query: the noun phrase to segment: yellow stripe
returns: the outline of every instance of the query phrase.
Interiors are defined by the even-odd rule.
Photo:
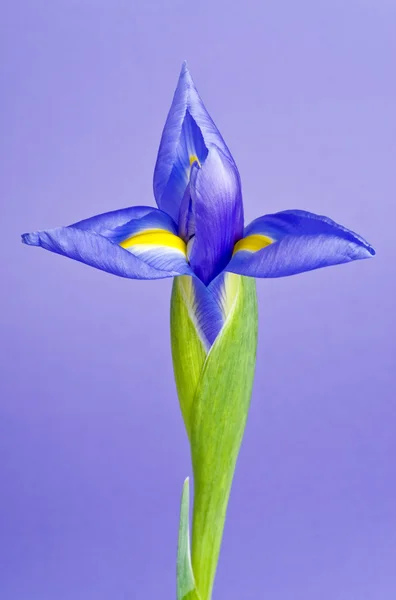
[[[121,242],[119,245],[126,249],[136,245],[145,245],[162,246],[174,248],[180,251],[186,256],[186,243],[180,238],[167,230],[157,229],[152,229],[141,232],[134,235]]]
[[[244,251],[255,252],[264,248],[274,242],[274,240],[267,236],[259,234],[253,234],[241,239],[235,244],[233,254],[239,251]]]
[[[200,162],[197,156],[194,154],[195,155],[190,155],[189,160],[190,164],[190,168],[196,161],[200,167],[201,166]]]

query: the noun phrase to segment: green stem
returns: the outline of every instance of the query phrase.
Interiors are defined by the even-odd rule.
[[[247,419],[254,375],[257,335],[257,308],[255,283],[252,279],[229,274],[227,284],[231,299],[227,320],[222,330],[203,362],[199,342],[194,336],[187,310],[183,309],[183,300],[176,282],[172,299],[172,345],[176,379],[181,406],[190,440],[194,477],[194,498],[192,540],[192,574],[201,600],[211,600],[214,581],[220,550],[228,503],[237,459]],[[199,363],[202,367],[199,377],[195,377]],[[191,357],[195,357],[195,365],[191,365]]]
[[[236,464],[247,420],[254,374],[257,336],[257,313],[255,283],[252,279],[239,278],[239,287],[234,308],[230,315],[219,340],[213,347],[204,366],[192,408],[192,429],[191,442],[194,478],[194,501],[192,539],[192,564],[197,586],[203,600],[210,600],[219,556],[228,503]]]

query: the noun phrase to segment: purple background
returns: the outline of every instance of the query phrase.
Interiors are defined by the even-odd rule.
[[[247,221],[266,212],[298,207],[327,215],[367,237],[378,251],[377,258],[280,280],[259,281],[260,324],[257,372],[250,416],[231,499],[214,600],[380,600],[396,598],[395,275],[395,169],[396,135],[395,32],[396,4],[391,0],[266,1],[170,1],[12,0],[2,3],[1,34],[1,203],[2,223],[0,433],[0,594],[1,600],[111,600],[175,598],[175,556],[180,493],[184,477],[191,473],[186,439],[176,398],[169,346],[169,301],[171,281],[143,282],[123,280],[19,243],[21,232],[63,225],[97,213],[134,204],[152,204],[152,174],[160,136],[183,59],[187,59],[201,95],[232,150],[242,176]]]

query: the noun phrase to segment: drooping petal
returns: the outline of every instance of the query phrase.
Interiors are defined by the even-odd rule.
[[[374,249],[360,236],[326,217],[300,210],[290,210],[261,217],[252,222],[245,230],[245,236],[236,244],[233,257],[225,270],[252,277],[261,277],[266,278],[287,276],[319,268],[348,262],[354,260],[368,258],[376,253]]]
[[[134,206],[99,214],[72,224],[73,227],[90,231],[103,235],[107,237],[114,235],[112,232],[121,232],[121,228],[125,228],[126,235],[131,235],[135,232],[148,228],[157,229],[165,229],[177,235],[177,227],[174,221],[165,213],[153,207],[143,206]]]
[[[184,62],[180,75],[178,83],[162,135],[154,175],[154,193],[158,207],[169,214],[177,223],[180,205],[189,180],[191,167],[196,162],[201,166],[207,157],[209,146],[213,145],[219,148],[232,161],[232,157],[223,139],[207,111],[197,91],[187,67]]]
[[[188,255],[191,266],[194,271],[206,285],[223,270],[231,258],[235,242],[242,236],[243,228],[243,210],[240,178],[233,162],[219,149],[211,147],[207,158],[202,167],[193,169],[190,187],[191,197],[194,209],[195,221],[195,235],[189,243],[188,250]]]
[[[22,241],[27,244],[41,247],[119,276],[136,279],[156,279],[191,273],[186,258],[186,250],[184,242],[175,233],[177,228],[170,217],[157,209],[146,207],[136,207],[129,209],[124,209],[96,216],[69,226],[22,235]]]

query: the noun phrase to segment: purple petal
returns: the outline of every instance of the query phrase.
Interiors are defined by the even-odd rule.
[[[233,162],[232,157],[223,139],[207,111],[198,93],[188,70],[186,63],[183,63],[178,83],[162,135],[154,175],[154,194],[158,207],[169,214],[178,223],[180,205],[190,178],[190,168],[196,159],[201,166],[207,158],[209,145],[215,145]]]
[[[245,230],[244,239],[239,242],[235,252],[226,270],[246,276],[267,278],[287,276],[323,267],[344,263],[355,260],[369,258],[375,254],[374,249],[360,236],[326,217],[300,210],[291,210],[261,217],[252,222]],[[263,240],[262,248],[255,251],[251,251],[252,246],[260,245],[260,235]]]
[[[243,228],[243,210],[240,178],[233,162],[217,148],[211,147],[207,158],[201,169],[193,169],[190,188],[195,218],[195,236],[189,243],[189,250],[188,255],[191,266],[200,279],[207,284],[225,268],[231,257],[235,242],[242,236]]]
[[[25,244],[38,246],[119,276],[136,279],[156,279],[191,273],[182,248],[183,242],[176,235],[176,226],[168,215],[154,208],[146,207],[135,207],[102,214],[66,227],[24,234],[21,239]],[[153,243],[156,235],[160,243]]]

